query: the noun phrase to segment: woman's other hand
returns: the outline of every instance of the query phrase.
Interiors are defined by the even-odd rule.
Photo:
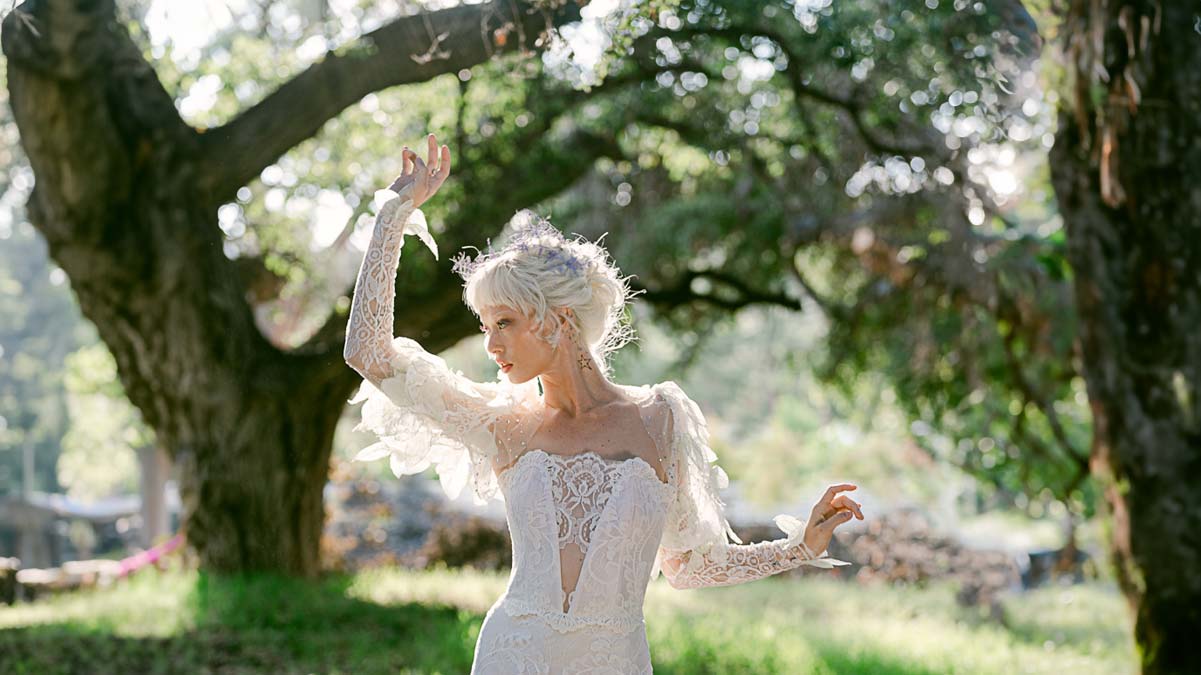
[[[448,146],[443,145],[439,151],[435,135],[431,133],[427,136],[428,146],[428,163],[420,158],[416,152],[404,146],[402,150],[402,172],[388,188],[399,193],[406,185],[413,184],[411,195],[414,208],[418,208],[436,193],[448,177],[451,163],[451,156]]]
[[[837,484],[829,487],[813,508],[803,536],[803,542],[815,556],[827,549],[836,527],[846,523],[853,517],[864,520],[860,505],[848,497],[838,493],[858,489],[855,484]]]

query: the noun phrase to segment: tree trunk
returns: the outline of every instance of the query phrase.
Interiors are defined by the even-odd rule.
[[[37,181],[27,208],[30,220],[46,238],[52,258],[66,271],[80,306],[114,356],[123,387],[178,468],[186,532],[205,569],[221,572],[268,570],[304,576],[316,576],[324,516],[322,498],[336,423],[360,378],[342,362],[345,317],[333,316],[319,339],[289,353],[276,348],[258,331],[239,271],[224,254],[215,208],[292,146],[316,133],[324,122],[371,91],[469,67],[501,51],[531,47],[524,40],[495,45],[481,41],[504,22],[533,37],[551,20],[557,25],[579,17],[574,3],[553,14],[530,12],[527,2],[466,5],[402,18],[360,39],[370,47],[329,55],[223,127],[200,134],[181,120],[170,97],[117,18],[113,0],[28,0],[5,16],[2,35],[13,113]],[[424,346],[438,352],[472,331],[470,320],[427,326],[442,313],[430,309],[404,333],[423,329]],[[450,274],[419,292],[442,308],[457,303],[459,286]],[[430,36],[443,35],[440,58],[414,60],[430,48]]]
[[[1201,391],[1201,125],[1201,38],[1197,34],[1194,2],[1072,2],[1065,22],[1069,73],[1076,78],[1074,95],[1068,97],[1051,159],[1054,185],[1065,222],[1079,314],[1085,375],[1095,423],[1092,467],[1104,486],[1113,517],[1114,548],[1119,581],[1137,609],[1136,634],[1144,673],[1201,673],[1201,651],[1195,643],[1201,632]]]

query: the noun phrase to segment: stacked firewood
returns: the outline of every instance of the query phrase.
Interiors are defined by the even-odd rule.
[[[838,529],[828,549],[831,557],[851,562],[850,566],[821,570],[806,566],[790,574],[819,574],[867,583],[923,586],[933,581],[949,581],[957,586],[956,599],[963,606],[973,608],[992,619],[1003,621],[1003,608],[1000,601],[1005,593],[1021,588],[1021,576],[1015,556],[1002,550],[984,550],[968,547],[948,535],[938,532],[924,513],[916,509],[901,509],[871,519],[861,525],[854,524]],[[745,542],[779,538],[783,535],[771,525],[759,525],[735,529]]]
[[[863,530],[840,533],[838,540],[851,559],[863,565],[857,572],[857,579],[864,582],[879,581],[895,584],[911,584],[922,585],[931,580],[953,580],[1000,590],[1020,587],[1020,573],[1014,555],[1001,550],[982,550],[969,547],[936,530],[924,514],[913,508],[886,514],[867,523]]]

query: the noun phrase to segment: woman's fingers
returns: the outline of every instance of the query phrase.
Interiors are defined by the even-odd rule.
[[[439,146],[435,135],[430,133],[427,137],[427,158],[423,160],[418,153],[407,146],[402,146],[402,170],[401,175],[393,185],[399,184],[404,179],[408,178],[417,184],[417,194],[423,194],[428,199],[445,181],[449,174],[451,163],[451,155],[449,147],[445,145]]]
[[[820,529],[824,528],[825,531],[832,533],[836,527],[849,521],[854,515],[849,511],[842,511],[820,522],[815,526]]]
[[[844,491],[854,490],[858,487],[853,484],[835,484],[828,487],[821,500],[821,502],[831,502],[837,493]]]
[[[836,484],[830,486],[814,506],[812,512],[812,517],[822,520],[831,515],[839,507],[835,504],[839,492],[844,491],[858,489],[854,484]]]
[[[860,504],[855,502],[845,495],[840,495],[831,502],[833,507],[840,510],[846,509],[854,513],[861,521],[863,517]]]
[[[440,179],[444,181],[449,176],[451,163],[451,155],[449,147],[444,144],[441,148],[440,158],[438,168],[438,172]]]
[[[423,190],[427,196],[432,191],[430,188],[431,177],[428,169],[424,161],[419,157],[414,154],[414,180],[418,186],[418,190]]]
[[[445,180],[448,176],[449,170],[449,150],[446,146],[442,146],[436,157],[435,163],[429,164],[432,170],[430,174],[432,189],[436,190]]]

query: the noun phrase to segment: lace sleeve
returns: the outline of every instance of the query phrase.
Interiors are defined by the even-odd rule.
[[[350,404],[363,403],[362,420],[354,429],[374,432],[380,440],[359,452],[354,461],[372,461],[387,457],[394,475],[414,474],[434,466],[446,494],[455,499],[470,480],[477,503],[497,495],[494,462],[503,463],[515,438],[526,431],[529,410],[538,393],[529,386],[503,382],[481,383],[472,381],[407,337],[392,337],[396,274],[404,234],[417,234],[436,255],[437,251],[420,211],[413,208],[407,185],[398,196],[386,203],[381,210],[356,283],[344,352],[345,361],[366,378]]]
[[[728,486],[728,479],[709,444],[707,424],[698,406],[675,383],[667,382],[662,388],[670,404],[671,416],[669,478],[677,488],[669,508],[663,539],[660,544],[656,566],[676,589],[738,584],[762,578],[804,565],[828,568],[849,563],[813,554],[802,542],[805,523],[791,516],[777,515],[775,522],[788,534],[786,538],[744,545],[728,524],[719,491]]]
[[[347,327],[344,355],[345,361],[371,382],[378,383],[392,374],[390,365],[397,353],[391,347],[394,316],[395,286],[399,261],[404,235],[416,233],[437,257],[437,248],[429,232],[423,212],[414,207],[410,194],[414,184],[409,184],[396,193],[386,190],[382,193],[396,195],[385,202],[376,218],[371,239],[357,278]]]

